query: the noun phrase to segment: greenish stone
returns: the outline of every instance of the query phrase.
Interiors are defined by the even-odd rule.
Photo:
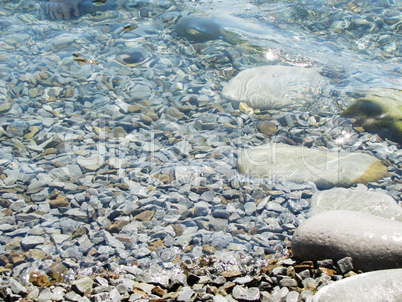
[[[378,134],[382,137],[395,141],[401,144],[402,142],[402,90],[392,89],[373,89],[364,93],[363,97],[356,99],[354,103],[345,110],[342,114],[343,116],[356,119],[353,125],[363,127],[366,131]]]
[[[200,16],[189,15],[181,18],[175,27],[175,31],[181,36],[191,41],[199,42],[218,39],[222,37],[221,27],[209,18]]]
[[[191,41],[198,42],[203,42],[212,40],[221,39],[233,45],[238,44],[244,42],[240,35],[224,29],[210,18],[198,15],[187,15],[189,16],[182,17],[176,25],[175,30],[178,35]]]

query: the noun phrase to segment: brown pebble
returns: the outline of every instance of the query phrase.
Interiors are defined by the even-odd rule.
[[[167,294],[168,291],[158,286],[156,286],[152,288],[151,292],[154,294],[162,297],[163,296],[166,294]]]
[[[257,127],[258,127],[259,131],[263,133],[268,136],[274,135],[277,130],[277,126],[273,123],[270,121],[266,120],[261,122],[260,122]]]
[[[255,227],[253,227],[249,229],[248,234],[250,235],[254,235],[258,234],[259,229]]]
[[[173,224],[171,225],[176,235],[177,236],[181,236],[183,233],[183,227],[179,224]]]
[[[149,100],[142,100],[138,102],[138,104],[144,106],[145,107],[149,107],[151,104]]]
[[[242,275],[240,271],[235,271],[232,270],[223,272],[222,273],[221,275],[226,278],[239,277]]]
[[[336,270],[331,269],[323,267],[319,267],[318,270],[319,273],[321,274],[325,274],[329,276],[331,276],[337,273]]]
[[[127,190],[131,187],[127,184],[125,183],[118,183],[114,185],[116,187],[122,190]]]
[[[65,266],[60,262],[55,262],[50,266],[49,271],[49,276],[54,280],[57,282],[62,282],[64,278],[64,276],[67,271],[68,270],[66,266]]]
[[[171,183],[174,179],[173,175],[169,174],[158,174],[154,176],[156,178],[163,182],[165,184]]]
[[[138,220],[143,221],[150,221],[152,218],[155,212],[155,211],[148,210],[146,211],[145,211],[137,215],[133,218],[134,221]]]
[[[25,255],[27,258],[28,259],[30,258],[38,260],[44,260],[48,255],[44,251],[37,249],[32,249],[25,253]]]
[[[159,247],[163,248],[167,248],[166,247],[161,239],[159,239],[151,243],[150,244],[147,248],[152,251],[156,251]]]
[[[62,208],[67,207],[69,206],[69,202],[66,196],[60,195],[58,195],[56,199],[51,199],[49,202],[51,208]]]
[[[153,121],[153,120],[150,116],[146,115],[141,115],[140,120],[142,122],[146,125],[150,125]]]
[[[184,249],[184,253],[191,251],[193,249],[193,245],[187,245]]]
[[[127,134],[123,127],[119,126],[114,129],[113,134],[114,138],[123,138],[127,136]]]
[[[135,104],[133,105],[129,105],[128,107],[128,111],[131,113],[136,113],[141,111],[141,107],[139,105]]]
[[[129,224],[129,221],[125,220],[120,220],[113,223],[113,224],[108,226],[105,228],[108,232],[113,233],[119,233],[122,229],[122,228],[128,224]]]
[[[353,271],[349,271],[348,273],[344,274],[344,277],[350,277],[358,274]]]
[[[0,198],[0,206],[4,208],[8,208],[11,204],[12,203],[8,200]]]
[[[216,248],[212,246],[205,244],[202,247],[202,248],[205,253],[214,254],[216,252]]]
[[[47,275],[41,274],[37,272],[31,272],[29,276],[29,282],[36,286],[41,286],[41,287],[50,285],[49,279],[48,279]]]

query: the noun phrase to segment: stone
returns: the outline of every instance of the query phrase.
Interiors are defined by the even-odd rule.
[[[21,247],[25,250],[29,250],[37,246],[38,245],[43,244],[45,240],[44,239],[43,237],[39,236],[27,236],[21,239]]]
[[[204,216],[208,215],[209,211],[209,204],[207,202],[203,201],[202,201],[194,204],[194,216],[196,217],[200,216]]]
[[[21,295],[26,295],[28,292],[27,288],[22,285],[18,280],[14,278],[10,278],[9,281],[8,285],[11,290],[14,294]]]
[[[136,215],[133,220],[136,221],[134,220],[146,221],[150,221],[155,213],[155,211],[151,210],[146,210]]]
[[[363,127],[366,131],[376,133],[385,138],[388,138],[402,144],[402,90],[383,88],[385,89],[376,88],[362,92],[363,96],[359,98],[341,114],[346,117],[351,117],[355,119],[354,126]]]
[[[0,113],[3,113],[8,111],[9,109],[10,111],[11,105],[12,104],[6,101],[1,101],[0,104]]]
[[[257,287],[253,287],[247,288],[240,285],[236,285],[233,289],[232,294],[233,298],[237,300],[244,301],[259,301],[260,299],[260,291]]]
[[[268,179],[276,184],[285,181],[292,181],[298,183],[303,183],[306,181],[314,181],[319,189],[323,189],[330,188],[334,186],[343,186],[347,187],[357,183],[365,183],[379,180],[388,174],[387,167],[382,164],[380,160],[368,154],[355,152],[351,153],[346,151],[334,152],[308,148],[304,146],[293,146],[280,143],[270,143],[270,144],[244,149],[240,152],[237,165],[239,172],[248,176]]]
[[[180,301],[187,302],[193,301],[196,299],[197,295],[190,287],[184,287],[178,292],[178,296],[176,300],[176,301]]]
[[[366,271],[402,267],[402,223],[388,219],[364,213],[349,211],[328,211],[312,217],[303,222],[296,230],[292,239],[292,251],[295,259],[302,260],[319,260],[329,258],[334,260],[335,262],[345,257],[352,257],[354,269]]]
[[[50,207],[53,208],[62,208],[67,207],[69,206],[69,202],[66,196],[60,195],[58,195],[55,199],[51,199],[49,202]]]
[[[314,68],[306,68],[291,66],[273,65],[275,66],[265,66],[248,69],[242,71],[225,85],[222,92],[224,98],[231,100],[236,108],[240,102],[244,102],[254,109],[279,109],[281,108],[307,105],[311,100],[315,100],[329,84],[329,80],[319,74],[320,69]]]
[[[50,284],[49,280],[48,279],[47,275],[36,272],[31,272],[29,276],[29,282],[30,282],[36,286],[49,286]]]
[[[175,30],[177,34],[189,40],[199,42],[218,39],[222,37],[221,29],[212,19],[201,16],[191,15],[180,18],[175,27]]]
[[[351,257],[346,257],[337,261],[337,265],[339,273],[344,274],[345,274],[348,272],[353,270],[353,261]]]
[[[260,122],[257,127],[258,127],[259,131],[263,133],[268,136],[274,135],[277,130],[277,126],[272,122],[267,120],[264,121]]]
[[[92,293],[92,287],[94,282],[92,278],[87,276],[82,276],[82,277],[72,282],[72,288],[76,293],[81,295],[88,296]]]
[[[400,301],[402,294],[402,269],[391,269],[387,270],[382,270],[360,274],[337,281],[329,285],[322,287],[314,296],[313,301],[317,302],[332,301],[330,302],[357,301],[366,301],[370,302],[379,301]]]
[[[385,193],[373,191],[368,191],[366,186],[359,185],[355,188],[335,188],[314,193],[311,199],[311,207],[308,215],[310,217],[326,211],[337,210],[346,210],[362,212],[402,222],[402,209],[393,198]]]
[[[104,161],[102,156],[94,154],[89,157],[78,156],[77,158],[77,162],[80,167],[85,169],[89,171],[96,171],[101,168],[104,164]]]
[[[111,225],[105,227],[106,230],[111,233],[119,233],[122,229],[122,228],[128,224],[129,224],[129,221],[125,220],[119,220],[117,221],[116,221]]]

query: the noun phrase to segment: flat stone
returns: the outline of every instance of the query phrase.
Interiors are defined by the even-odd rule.
[[[35,247],[36,246],[44,243],[44,238],[40,236],[28,236],[21,239],[21,245],[24,250],[29,250]]]
[[[277,130],[277,126],[273,123],[270,121],[266,120],[261,122],[260,122],[257,127],[258,127],[259,131],[263,133],[268,136],[270,136],[274,134]]]
[[[49,203],[51,208],[60,208],[67,207],[69,206],[69,202],[66,196],[60,195],[59,195],[54,199],[50,200]]]
[[[364,213],[349,211],[330,211],[319,214],[308,219],[301,224],[296,230],[292,239],[292,251],[295,259],[302,260],[319,260],[328,258],[337,261],[345,257],[352,257],[354,268],[366,271],[394,268],[402,268],[402,223],[388,219]]]
[[[301,106],[308,104],[310,100],[316,100],[329,83],[328,79],[320,75],[318,68],[305,68],[290,66],[274,65],[276,66],[265,66],[248,69],[242,71],[227,83],[222,92],[224,98],[232,101],[236,107],[241,101],[254,109],[278,109],[286,107]]]
[[[402,222],[402,209],[392,197],[384,193],[372,191],[368,191],[366,186],[361,185],[355,188],[351,188],[347,189],[343,188],[335,188],[323,191],[318,191],[311,197],[311,208],[308,214],[310,217],[326,211],[335,210],[346,210],[363,212]]]
[[[155,211],[151,210],[147,210],[140,213],[135,216],[134,217],[134,222],[135,220],[146,221],[150,221],[155,213]]]
[[[360,274],[337,281],[329,285],[323,287],[314,295],[313,302],[319,302],[329,301],[333,302],[356,301],[366,301],[370,302],[381,301],[400,301],[402,294],[402,269],[391,269],[387,270],[382,270]]]
[[[102,156],[94,154],[89,157],[78,156],[77,158],[77,162],[80,167],[83,168],[84,168],[89,171],[96,171],[101,168],[104,164],[104,160],[103,160]]]
[[[244,301],[259,301],[260,299],[260,292],[258,288],[256,287],[247,288],[239,285],[236,285],[233,289],[232,294],[233,298],[237,300]]]
[[[0,102],[0,112],[5,112],[9,110],[10,110],[11,106],[11,103],[5,101],[1,101],[3,102]]]
[[[239,171],[247,176],[268,179],[274,182],[292,181],[298,183],[303,183],[307,181],[315,182],[318,188],[323,189],[335,186],[350,186],[357,183],[365,183],[378,180],[387,175],[387,168],[376,157],[363,153],[351,153],[346,151],[336,152],[325,151],[317,149],[312,149],[302,146],[293,146],[280,143],[272,143],[266,145],[243,149],[239,155],[237,167]]]
[[[92,278],[87,276],[83,276],[83,277],[72,282],[72,289],[78,294],[86,296],[90,295],[92,292],[92,287],[94,282]]]
[[[197,295],[190,287],[183,287],[178,293],[177,301],[182,301],[184,302],[193,301],[196,299]]]
[[[29,292],[28,291],[18,280],[14,278],[10,278],[9,280],[9,284],[8,285],[11,290],[14,294],[21,295],[25,295]]]

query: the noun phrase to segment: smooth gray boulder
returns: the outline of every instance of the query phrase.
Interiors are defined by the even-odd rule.
[[[313,302],[325,302],[329,301],[334,302],[355,301],[374,302],[384,301],[391,302],[398,302],[402,301],[402,269],[392,269],[388,270],[383,270],[356,275],[333,283],[322,288],[316,293],[313,299]]]
[[[277,109],[296,106],[301,107],[311,103],[312,100],[316,100],[328,86],[330,80],[320,75],[318,68],[305,68],[293,66],[288,66],[275,65],[271,66],[265,66],[248,69],[242,71],[227,83],[222,92],[223,97],[231,101],[235,105],[244,102],[254,109]]]
[[[352,153],[345,151],[337,152],[333,152],[317,149],[313,149],[302,146],[293,146],[280,143],[271,143],[266,145],[244,149],[239,154],[237,166],[240,173],[244,174],[251,177],[268,179],[273,182],[292,181],[298,183],[302,183],[306,181],[311,181],[315,183],[319,189],[325,189],[337,186],[347,187],[357,183],[365,183],[378,180],[384,177],[388,173],[387,168],[376,157],[363,153]]]
[[[362,212],[402,222],[402,209],[393,198],[385,193],[373,191],[368,191],[366,186],[362,185],[359,185],[354,188],[335,188],[328,190],[318,191],[311,197],[311,207],[308,216],[311,217],[320,213],[333,210],[346,210]]]
[[[402,268],[402,223],[400,222],[364,213],[351,211],[328,211],[312,217],[303,222],[296,230],[292,239],[292,251],[295,258],[299,260],[310,260],[333,259],[335,262],[345,257],[352,257],[354,268],[358,270],[367,271],[395,268]]]

